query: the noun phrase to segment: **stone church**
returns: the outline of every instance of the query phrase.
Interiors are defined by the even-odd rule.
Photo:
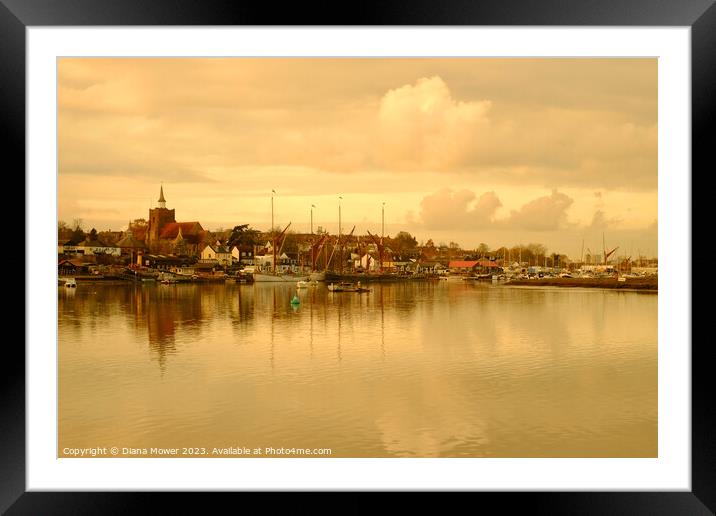
[[[160,194],[157,207],[149,210],[148,222],[146,228],[132,228],[134,235],[145,243],[150,253],[159,254],[192,255],[198,255],[204,247],[204,242],[208,234],[198,221],[182,222],[177,222],[175,218],[175,209],[167,209],[162,186],[160,186]],[[143,238],[140,233],[144,233]]]

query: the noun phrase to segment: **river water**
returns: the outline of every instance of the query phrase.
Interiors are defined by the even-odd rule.
[[[249,456],[256,449],[292,456],[304,449],[334,457],[656,457],[657,449],[657,293],[592,289],[536,288],[440,281],[370,284],[370,294],[330,293],[324,285],[298,291],[300,305],[290,305],[296,286],[263,284],[110,285],[80,284],[77,289],[58,288],[59,414],[58,456],[69,456],[73,448],[118,447],[120,456],[177,448],[181,456]]]

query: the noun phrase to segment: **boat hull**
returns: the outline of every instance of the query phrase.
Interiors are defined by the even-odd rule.
[[[370,291],[370,289],[356,285],[345,283],[336,284],[332,283],[328,285],[328,290],[331,292],[356,292],[361,293]]]
[[[308,276],[271,274],[265,273],[254,273],[253,276],[254,282],[294,283],[298,281],[308,281]]]
[[[322,272],[314,272],[310,273],[309,278],[312,281],[325,281],[326,279],[326,275],[325,271],[320,271]]]

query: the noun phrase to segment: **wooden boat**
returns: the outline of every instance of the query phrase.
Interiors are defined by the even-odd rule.
[[[315,271],[310,273],[309,278],[310,280],[314,282],[325,281],[326,277],[326,272],[324,271]]]
[[[306,281],[309,279],[307,275],[303,275],[288,273],[282,273],[260,272],[253,272],[253,282],[289,282]]]
[[[478,281],[491,280],[493,279],[493,275],[488,273],[486,274],[481,274],[464,276],[462,279],[465,281]]]
[[[342,282],[340,283],[332,283],[328,285],[328,290],[331,292],[357,292],[361,293],[366,292],[370,292],[370,289],[361,286],[359,281],[357,284],[346,282]]]

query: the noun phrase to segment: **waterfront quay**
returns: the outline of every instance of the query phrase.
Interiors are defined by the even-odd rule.
[[[616,277],[594,278],[583,278],[547,277],[531,279],[512,279],[505,284],[515,286],[554,287],[571,287],[594,288],[623,289],[658,290],[658,278],[655,274],[651,276],[637,277]]]

